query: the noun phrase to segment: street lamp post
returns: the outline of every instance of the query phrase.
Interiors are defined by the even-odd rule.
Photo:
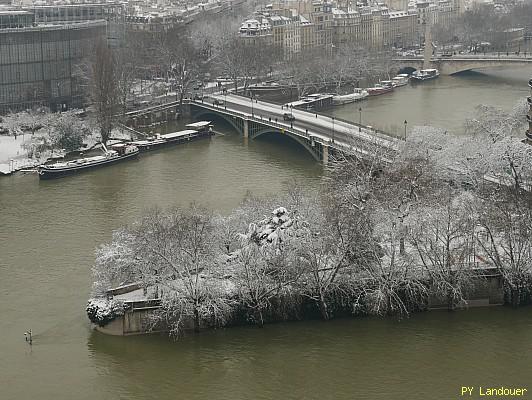
[[[407,125],[408,123],[406,119],[404,121],[404,139],[405,143],[407,139]]]
[[[361,132],[362,122],[362,109],[363,108],[359,107],[359,132]]]
[[[253,94],[250,95],[251,105],[251,111],[253,117],[254,115],[253,100]]]
[[[332,118],[332,141],[334,144],[335,134],[335,128],[334,123],[335,119],[334,117],[330,117]]]
[[[225,110],[227,108],[226,105],[226,100],[227,90],[225,86],[223,87],[224,99],[224,106]]]

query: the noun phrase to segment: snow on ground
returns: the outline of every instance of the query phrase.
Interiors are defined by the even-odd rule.
[[[149,298],[153,298],[153,294],[152,292],[152,297],[148,296],[143,292],[145,291],[141,288],[129,292],[118,295],[113,295],[113,299],[126,302],[141,301],[145,301]]]
[[[22,137],[27,135],[20,135],[16,138],[13,136],[0,135],[0,163],[5,163],[14,158],[19,157],[25,153],[21,147],[25,139],[26,138]]]
[[[30,135],[18,135],[16,140],[14,136],[0,135],[0,174],[8,174],[13,171],[27,168],[31,168],[41,163],[40,160],[32,159],[28,159],[26,152],[22,148],[23,143],[30,138]]]
[[[26,151],[22,148],[22,144],[26,141],[30,140],[31,134],[25,134],[23,135],[18,135],[16,140],[14,136],[4,135],[0,135],[0,174],[6,174],[23,169],[33,168],[45,162],[48,158],[52,156],[51,152],[43,153],[40,158],[28,158]],[[120,129],[113,129],[110,136],[116,139],[129,140],[131,135],[127,132],[124,132]],[[95,133],[86,138],[85,142],[88,148],[96,146],[100,143],[99,135]],[[54,156],[61,156],[62,153],[56,150]],[[110,141],[111,144],[116,141]]]

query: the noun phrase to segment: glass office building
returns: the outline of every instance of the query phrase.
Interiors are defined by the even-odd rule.
[[[18,26],[0,28],[0,114],[27,109],[38,106],[47,106],[54,110],[63,110],[74,107],[80,107],[83,103],[83,82],[79,73],[81,64],[90,54],[95,42],[100,39],[106,39],[106,21],[102,20],[56,25],[35,25],[34,18],[28,18],[28,12],[11,10],[10,21],[26,21],[24,25],[14,22]]]

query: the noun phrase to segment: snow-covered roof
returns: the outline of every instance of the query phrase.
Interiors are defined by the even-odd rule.
[[[183,130],[185,131],[174,132],[162,135],[160,136],[163,138],[167,139],[171,139],[189,135],[191,134],[195,134],[198,132],[195,130]]]
[[[186,125],[187,127],[196,128],[201,128],[207,126],[211,124],[211,121],[197,121],[199,122],[191,123]]]

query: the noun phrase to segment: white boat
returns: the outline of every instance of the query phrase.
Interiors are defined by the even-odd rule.
[[[395,88],[396,86],[395,82],[391,80],[382,80],[384,81],[380,81],[380,85],[387,87],[391,87]]]
[[[440,74],[438,70],[439,69],[422,69],[424,70],[415,71],[412,75],[412,79],[416,80],[417,81],[423,81],[432,79],[437,78]]]
[[[343,95],[334,95],[332,101],[333,101],[333,105],[340,105],[347,104],[362,100],[369,96],[369,94],[366,90],[358,88],[355,88],[353,93],[351,93]]]
[[[368,90],[369,96],[374,96],[392,92],[394,89],[393,85],[387,85],[377,84],[374,86],[366,89]]]
[[[409,79],[410,79],[408,74],[400,74],[392,78],[392,83],[393,81],[395,87],[398,87],[407,85],[409,83]]]

